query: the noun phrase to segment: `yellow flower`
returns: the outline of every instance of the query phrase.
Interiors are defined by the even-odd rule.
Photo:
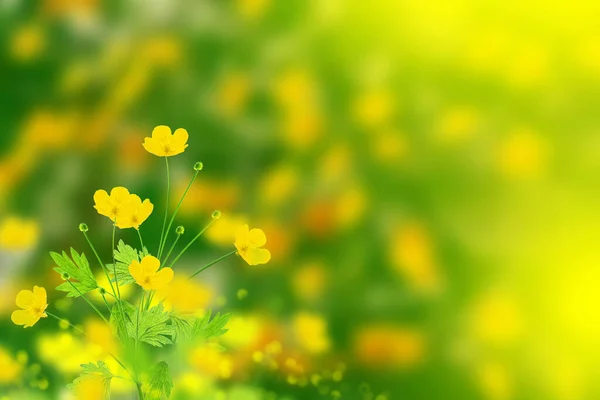
[[[243,225],[237,232],[235,238],[235,246],[239,255],[250,265],[266,264],[271,258],[271,254],[268,250],[260,248],[266,244],[266,237],[263,231],[259,229],[255,229],[249,230],[248,225]]]
[[[7,384],[14,383],[18,378],[23,369],[21,364],[11,356],[11,354],[4,348],[0,346],[0,384]]]
[[[149,152],[160,157],[167,157],[176,155],[184,152],[187,147],[187,141],[189,137],[188,133],[185,129],[179,128],[172,135],[171,130],[168,126],[162,125],[155,127],[152,133],[152,137],[146,137],[143,146]]]
[[[17,294],[16,301],[16,305],[22,309],[14,311],[11,316],[11,320],[17,325],[24,325],[24,328],[31,327],[41,318],[47,318],[45,311],[48,305],[47,302],[47,295],[46,290],[42,287],[34,286],[33,291],[27,290],[22,290]]]
[[[123,205],[121,214],[116,222],[117,226],[121,229],[133,228],[138,229],[141,224],[149,217],[153,210],[154,206],[148,198],[142,202],[139,196],[135,195],[131,195],[130,200]]]
[[[146,290],[159,290],[165,288],[172,280],[174,276],[174,273],[172,269],[167,267],[162,269],[159,272],[160,265],[160,261],[155,257],[149,255],[142,259],[141,263],[134,260],[129,267],[129,272],[136,281],[137,284],[141,286]]]
[[[107,394],[109,390],[106,380],[96,376],[87,376],[80,380],[74,390],[75,399],[80,400],[102,400],[108,398]]]
[[[110,197],[105,190],[97,190],[94,195],[95,207],[99,214],[106,216],[115,222],[122,214],[123,207],[132,199],[132,196],[126,188],[122,187],[116,187],[111,190]]]
[[[166,308],[172,310],[176,310],[177,312],[190,314],[195,313],[206,308],[214,297],[214,292],[209,286],[202,284],[195,280],[190,280],[179,275],[170,285],[156,293],[156,299],[160,301],[164,301]]]
[[[331,345],[330,339],[328,333],[328,326],[327,322],[322,316],[306,312],[300,312],[294,317],[293,324],[293,328],[297,342],[306,351],[313,354],[321,354],[328,351]]]
[[[14,217],[7,217],[0,225],[0,248],[11,250],[26,250],[32,248],[37,243],[39,235],[39,227],[36,221],[30,220],[25,220]]]

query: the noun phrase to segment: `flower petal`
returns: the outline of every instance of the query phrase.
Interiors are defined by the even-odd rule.
[[[170,127],[163,125],[159,125],[154,128],[152,132],[152,139],[153,139],[158,142],[158,144],[164,143],[166,141],[171,137],[171,131]]]
[[[160,260],[153,256],[149,255],[143,258],[141,262],[144,272],[145,275],[152,275],[156,273],[159,269],[160,267]]]
[[[22,310],[15,310],[11,315],[11,319],[14,324],[19,325],[23,325],[25,328],[33,326],[39,319],[39,317],[28,311]]]
[[[242,255],[244,259],[248,264],[252,266],[261,264],[265,264],[270,261],[271,255],[270,251],[266,249],[256,248],[251,248],[246,252]]]
[[[34,286],[33,291],[33,297],[34,305],[41,308],[45,309],[47,305],[47,293],[45,288],[37,286]]]
[[[136,260],[134,260],[130,265],[128,269],[131,276],[135,279],[136,283],[141,284],[144,280],[145,279],[144,270],[141,264]]]
[[[174,272],[170,267],[166,267],[161,270],[157,272],[155,276],[152,279],[152,289],[159,290],[164,288],[173,280]]]
[[[26,309],[30,308],[33,306],[34,302],[34,294],[32,291],[28,290],[22,290],[17,294],[16,299],[16,304],[19,308]]]
[[[189,137],[188,131],[182,128],[180,128],[175,131],[173,136],[171,140],[171,143],[172,147],[177,148],[181,148],[185,149],[187,141],[188,141]]]
[[[150,201],[149,199],[146,199],[142,204],[138,212],[138,216],[139,224],[143,223],[152,213],[153,212],[154,206]]]
[[[262,230],[260,229],[253,229],[249,231],[248,236],[248,240],[251,247],[261,247],[265,245],[267,240],[266,236]]]
[[[240,245],[246,244],[248,241],[249,228],[247,224],[244,225],[239,227],[236,232],[235,237],[235,243]]]
[[[108,194],[105,190],[97,190],[94,195],[94,200],[95,204],[94,206],[99,214],[106,216],[110,211],[111,207],[110,202],[110,198]]]
[[[161,146],[159,142],[158,141],[151,138],[145,138],[145,140],[143,144],[143,147],[150,153],[160,157],[166,156],[166,154],[164,150],[164,146]]]
[[[110,199],[118,206],[122,205],[131,200],[130,194],[129,190],[124,187],[116,187],[111,190]]]

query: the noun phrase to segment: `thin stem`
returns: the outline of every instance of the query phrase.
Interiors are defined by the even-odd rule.
[[[182,235],[177,235],[176,239],[175,240],[165,258],[161,265],[166,265],[167,262],[173,251],[181,236]]]
[[[110,314],[111,312],[111,310],[110,306],[107,301],[105,295],[105,293],[101,293],[102,298]]]
[[[87,241],[101,266],[104,272],[109,283],[114,296],[116,297],[116,292],[114,288],[111,280],[109,276],[107,267],[104,264],[98,254],[95,248],[89,238],[86,232],[82,232]]]
[[[238,250],[234,250],[230,252],[207,264],[198,270],[187,279],[190,279],[196,276],[196,275],[212,266],[226,258],[236,253],[237,251]]]
[[[172,268],[179,259],[196,240],[200,238],[200,237],[206,230],[210,228],[210,226],[214,223],[215,219],[212,219],[210,223],[209,223],[192,239],[180,253],[179,253],[171,264]]]
[[[140,238],[141,249],[143,252],[145,245],[144,247],[144,243],[139,228],[137,229],[136,230],[138,234],[139,240]]]
[[[136,387],[138,392],[138,395],[140,400],[144,400],[144,396],[141,388],[141,384],[140,383],[136,383]]]
[[[72,328],[84,335],[86,335],[86,334],[83,330],[72,324],[67,320],[59,317],[51,313],[46,310],[45,313],[50,316],[56,319],[60,322],[64,322],[65,323]]]
[[[181,198],[171,218],[161,245],[161,251],[159,254],[159,258],[164,250],[170,230],[174,222],[176,216],[182,204],[190,189],[192,185],[199,173],[199,170],[196,170],[191,180]]]
[[[67,279],[67,282],[79,293],[80,297],[82,297],[98,314],[108,325],[109,323],[109,322],[93,303],[85,297],[83,293],[69,280],[71,279]]]
[[[113,270],[115,282],[117,293],[116,293],[118,297],[119,302],[121,298],[120,290],[118,282],[118,277],[116,271],[115,249],[115,242],[116,228],[116,224],[117,223],[113,224],[112,241],[112,246],[111,250],[113,262]]]
[[[167,222],[169,208],[170,190],[170,172],[169,168],[168,157],[165,157],[167,177],[167,197],[166,204],[165,213],[162,230],[159,244],[158,255],[159,260],[162,254],[165,231],[166,226]]]

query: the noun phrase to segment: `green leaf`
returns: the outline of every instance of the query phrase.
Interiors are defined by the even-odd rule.
[[[67,297],[78,297],[91,291],[96,289],[98,286],[85,255],[78,253],[71,247],[71,259],[64,250],[61,255],[52,251],[50,255],[57,266],[53,270],[61,275],[68,274],[71,282],[64,282],[56,287],[57,290],[67,292]]]
[[[167,363],[163,361],[157,364],[153,370],[151,379],[147,386],[145,386],[144,396],[146,400],[154,400],[169,399],[173,386],[173,382],[169,372],[169,368]]]
[[[170,321],[170,314],[165,312],[161,303],[147,310],[136,309],[131,316],[127,324],[127,331],[129,336],[137,342],[144,342],[153,346],[160,347],[168,344],[172,344],[173,327],[167,323]]]
[[[114,376],[103,361],[99,361],[96,363],[82,364],[81,366],[83,370],[81,374],[70,384],[66,386],[71,390],[75,391],[79,385],[83,382],[88,379],[96,379],[100,380],[103,387],[103,399],[110,399],[110,385],[111,381]]]
[[[131,304],[125,301],[117,301],[113,306],[110,317],[110,323],[116,335],[124,342],[129,338],[127,327],[128,324],[131,323],[131,316],[136,312],[136,308]]]
[[[173,333],[172,337],[174,342],[183,338],[190,338],[191,336],[195,321],[193,317],[189,317],[181,316],[175,314],[171,314],[171,324],[173,329]]]
[[[129,272],[129,267],[133,261],[140,261],[148,251],[145,247],[143,251],[139,252],[131,246],[127,245],[121,240],[120,240],[114,252],[115,263],[116,267],[116,276],[119,286],[127,285],[136,281],[134,279]],[[113,264],[108,264],[107,266],[112,282],[116,281],[114,276],[115,274]]]
[[[220,336],[226,333],[229,330],[224,328],[232,315],[230,313],[224,314],[217,313],[211,321],[212,311],[208,311],[202,318],[198,318],[195,322],[192,331],[192,337],[200,337],[206,340],[211,338]]]

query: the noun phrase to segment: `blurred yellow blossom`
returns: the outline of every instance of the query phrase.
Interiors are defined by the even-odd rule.
[[[510,374],[506,367],[496,362],[486,362],[478,368],[477,375],[480,387],[486,399],[493,400],[508,400],[514,398],[513,393],[514,392],[512,379]]]
[[[37,244],[39,236],[39,227],[37,221],[21,219],[17,217],[9,217],[0,222],[0,248],[7,250],[26,250],[32,248]]]
[[[135,280],[137,284],[141,286],[145,290],[159,290],[163,289],[173,280],[174,274],[173,270],[171,268],[167,267],[160,269],[160,260],[153,256],[149,255],[143,258],[140,263],[136,260],[134,260],[129,267],[129,272]]]
[[[278,103],[284,110],[288,112],[292,110],[296,112],[313,109],[316,105],[317,99],[316,83],[311,73],[305,69],[297,67],[285,71],[278,77],[273,89],[274,95]]]
[[[294,274],[292,278],[293,289],[297,297],[305,301],[315,301],[322,297],[326,287],[328,278],[325,266],[319,262],[310,262],[300,267]]]
[[[96,318],[88,318],[84,324],[84,330],[86,333],[86,337],[90,343],[97,345],[100,349],[99,354],[105,354],[116,353],[118,348],[111,327],[104,323],[103,321]]]
[[[227,379],[231,377],[234,371],[234,365],[232,357],[226,353],[223,352],[221,348],[210,344],[206,344],[192,349],[189,353],[189,363],[198,370],[212,377],[217,378]]]
[[[359,123],[360,123],[367,128],[372,128],[381,127],[389,123],[395,111],[396,105],[392,95],[389,91],[381,89],[373,89],[375,90],[366,91],[358,97],[356,99],[353,106],[353,114]]]
[[[506,345],[514,343],[521,335],[523,331],[523,318],[517,300],[511,294],[499,289],[495,289],[483,294],[474,303],[469,314],[469,319],[470,329],[475,338],[479,343],[495,345]]]
[[[423,333],[416,329],[386,324],[375,324],[359,328],[354,337],[354,349],[357,359],[366,366],[373,368],[401,367],[405,368],[412,367],[422,362],[425,356],[426,344]]]
[[[12,356],[5,348],[0,346],[0,385],[5,385],[7,384],[16,383],[22,371],[22,365],[16,360]]]
[[[183,49],[183,42],[175,36],[160,36],[151,38],[145,43],[142,45],[141,54],[141,58],[148,62],[153,66],[170,68],[179,66],[182,62],[183,56],[185,53]]]
[[[410,222],[399,226],[394,233],[390,245],[390,255],[394,266],[414,288],[428,292],[434,292],[439,289],[440,283],[437,266],[434,253],[434,247],[429,234],[422,224],[415,222]]]
[[[261,248],[267,243],[266,234],[260,229],[249,229],[248,225],[244,225],[237,230],[234,243],[238,254],[251,266],[268,263],[271,258],[271,253],[266,249]]]
[[[16,305],[23,310],[17,310],[12,313],[11,318],[12,322],[18,325],[22,325],[26,328],[31,327],[37,323],[41,317],[46,319],[47,315],[45,311],[48,306],[46,290],[42,287],[34,286],[33,291],[27,290],[22,290],[17,294],[16,301]]]
[[[195,280],[191,280],[177,275],[169,285],[156,292],[156,301],[163,301],[166,308],[175,311],[182,313],[189,314],[201,312],[207,308],[213,299],[215,294],[213,290],[208,286]]]
[[[328,331],[328,325],[326,320],[320,315],[307,312],[300,312],[293,317],[293,324],[294,336],[299,346],[306,351],[313,354],[321,354],[329,351],[331,344]]]
[[[266,206],[276,206],[285,203],[294,193],[297,189],[299,181],[298,170],[290,165],[284,165],[282,166],[273,168],[272,170],[268,172],[261,182],[259,191]]]
[[[236,0],[236,5],[237,9],[242,16],[249,19],[254,19],[258,18],[263,15],[267,8],[270,4],[272,0]]]
[[[358,222],[362,217],[367,207],[367,199],[365,191],[357,185],[350,185],[345,187],[343,192],[338,197],[335,209],[336,217],[337,225],[343,228],[347,228]]]
[[[408,153],[409,147],[408,141],[404,134],[395,130],[386,129],[377,133],[372,137],[371,148],[375,159],[385,164],[392,164],[400,161],[404,159]]]
[[[498,164],[500,171],[506,176],[510,178],[523,178],[536,177],[544,170],[548,156],[548,149],[547,145],[539,134],[527,128],[521,128],[510,132],[500,145],[498,149]]]
[[[68,332],[64,331],[56,334],[41,334],[37,339],[37,351],[41,360],[57,369],[60,373],[76,373],[80,372],[80,365],[88,362],[96,356],[90,348],[84,345],[83,341],[79,338],[74,336]]]
[[[242,226],[247,223],[247,218],[243,216],[227,213],[223,213],[220,219],[215,220],[209,229],[205,233],[206,237],[212,242],[219,245],[229,245],[234,242],[236,232],[240,226]]]
[[[143,146],[150,153],[160,157],[169,157],[183,153],[188,146],[187,142],[189,137],[188,133],[185,129],[179,128],[172,135],[171,130],[168,126],[160,125],[153,129],[151,137],[146,137]]]
[[[240,188],[238,183],[224,181],[221,179],[203,179],[199,177],[196,179],[195,183],[190,189],[186,197],[187,200],[183,203],[180,209],[180,213],[187,215],[192,215],[203,212],[211,212],[216,209],[225,210],[230,210],[235,209],[240,200]],[[172,204],[177,205],[177,203],[188,184],[187,180],[176,183],[178,190],[173,190],[173,200]]]
[[[19,61],[29,61],[35,59],[44,50],[46,43],[45,33],[42,26],[34,23],[25,25],[16,30],[12,38],[11,45],[11,53],[14,58]]]
[[[78,400],[104,400],[108,398],[109,389],[107,380],[103,379],[98,376],[85,376],[75,385],[74,389],[75,399]]]
[[[240,114],[246,103],[250,94],[251,84],[249,78],[246,74],[240,72],[227,74],[216,91],[215,96],[216,105],[218,110],[226,117],[234,117]]]
[[[295,149],[305,149],[314,144],[321,135],[324,123],[323,118],[320,113],[315,110],[310,109],[304,109],[294,110],[286,113],[281,120],[281,129],[285,140]]]
[[[479,122],[477,113],[472,107],[466,106],[457,106],[447,109],[441,116],[437,132],[437,137],[438,141],[444,144],[451,144],[463,142],[471,137],[476,131]]]
[[[249,349],[253,349],[257,347],[258,343],[261,338],[261,334],[264,327],[264,322],[258,315],[246,314],[244,315],[234,315],[227,324],[228,331],[222,338],[223,343],[229,347],[239,350]]]

